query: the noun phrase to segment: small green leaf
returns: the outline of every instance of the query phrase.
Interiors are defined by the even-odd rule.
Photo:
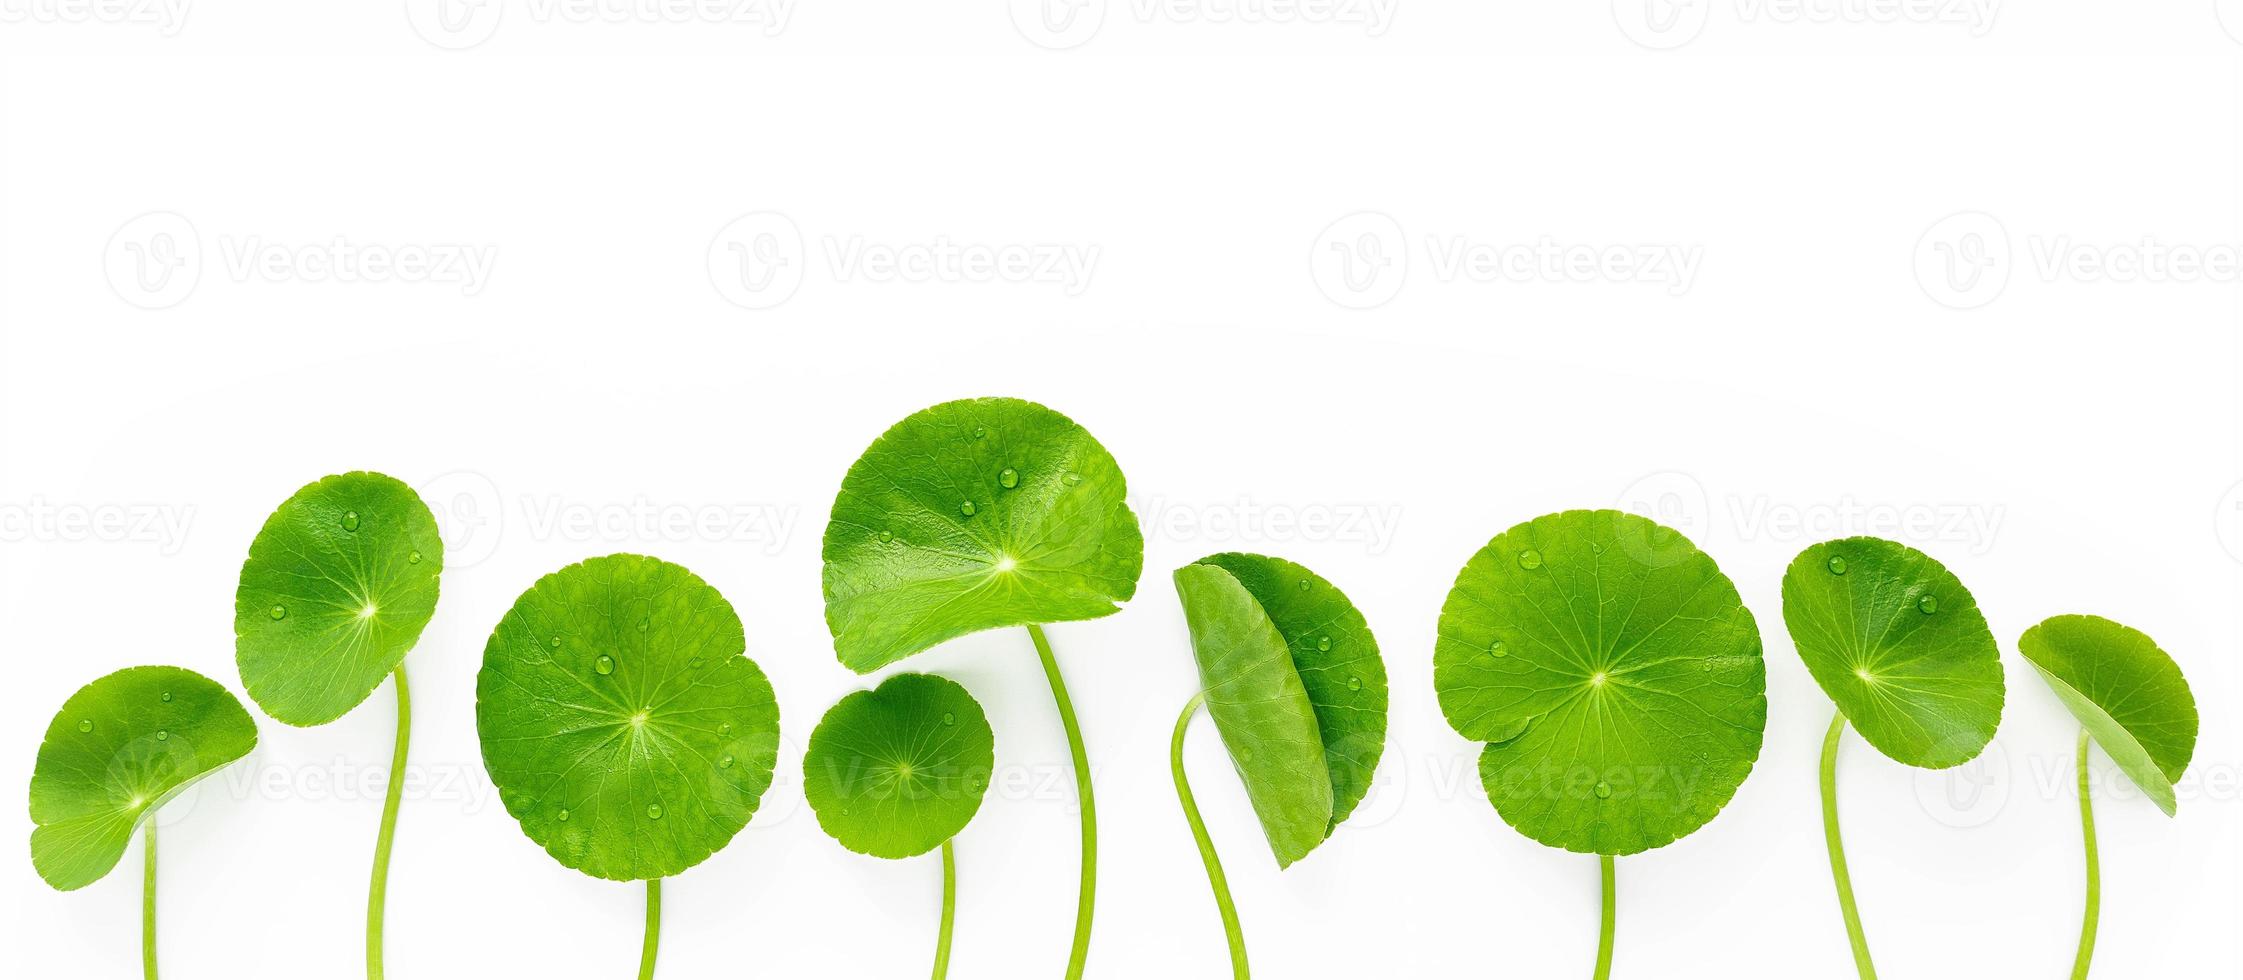
[[[1367,794],[1384,745],[1387,701],[1386,675],[1375,640],[1360,613],[1337,587],[1298,564],[1267,556],[1225,552],[1178,569],[1173,577],[1190,627],[1208,710],[1242,779],[1281,867],[1298,860],[1329,836]]]
[[[912,415],[883,434],[849,470],[837,497],[823,543],[825,615],[841,662],[863,674],[954,637],[991,628],[1087,619],[1109,615],[1133,595],[1142,564],[1143,541],[1136,519],[1126,507],[1124,477],[1114,460],[1080,425],[1041,405],[1015,399],[985,398],[944,403]]]
[[[1971,594],[1951,572],[1926,554],[1888,540],[1860,536],[1813,545],[1801,552],[1787,569],[1782,585],[1784,619],[1798,652],[1816,680],[1867,742],[1897,762],[1927,769],[1945,769],[1976,758],[1997,730],[2004,702],[2003,674],[1998,647]]]
[[[744,652],[743,625],[720,592],[683,567],[645,556],[618,554],[588,560],[547,575],[520,596],[492,633],[478,678],[476,716],[483,757],[506,808],[529,836],[565,865],[603,879],[632,880],[674,876],[711,855],[745,826],[771,782],[778,746],[778,710],[769,681]]]
[[[43,880],[60,891],[80,888],[101,878],[117,863],[140,822],[195,781],[250,753],[258,740],[255,724],[238,699],[220,684],[192,671],[170,666],[133,667],[101,677],[72,694],[51,722],[38,752],[29,794],[32,861]]]
[[[1466,563],[1442,609],[1435,655],[1435,683],[1443,713],[1463,736],[1492,743],[1482,751],[1480,773],[1498,813],[1520,833],[1547,845],[1584,853],[1626,855],[1665,845],[1702,827],[1727,804],[1756,761],[1766,720],[1765,671],[1758,629],[1731,582],[1706,555],[1673,529],[1618,511],[1573,511],[1538,518],[1501,533]]]
[[[2146,635],[2127,626],[2095,616],[2067,615],[2053,617],[2025,631],[2018,644],[2021,652],[2095,740],[2112,756],[2123,772],[2169,816],[2178,811],[2174,788],[2192,758],[2198,731],[2198,717],[2194,697],[2177,663]]]
[[[289,725],[309,726],[334,721],[360,703],[400,665],[434,614],[444,553],[434,517],[410,486],[379,473],[357,472],[324,478],[299,490],[267,519],[244,562],[236,595],[236,660],[249,695],[267,714]]]
[[[804,760],[805,793],[822,829],[852,851],[890,859],[911,857],[931,851],[963,830],[978,809],[993,773],[993,734],[979,703],[958,683],[931,674],[903,673],[890,677],[874,690],[850,693],[828,710],[813,732]]]

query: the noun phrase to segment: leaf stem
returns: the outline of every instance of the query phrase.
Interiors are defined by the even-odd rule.
[[[1077,786],[1081,828],[1081,856],[1077,914],[1066,980],[1080,980],[1084,972],[1092,926],[1096,875],[1096,821],[1093,794],[1086,752],[1076,717],[1057,663],[1045,634],[1039,625],[1030,624],[1026,628],[1034,644],[1054,697],[1068,742]]]
[[[661,919],[661,878],[649,878],[647,882],[647,895],[644,939],[642,945],[642,957],[638,975],[639,980],[650,980],[654,976],[658,949]]]
[[[1836,792],[1836,764],[1840,742],[1846,727],[1846,716],[1842,710],[1836,713],[1826,736],[1821,758],[1820,787],[1825,835],[1832,873],[1860,980],[1875,980],[1876,976],[1850,881],[1839,828]]]
[[[2073,980],[2084,980],[2088,975],[2098,928],[2100,903],[2100,879],[2098,846],[2092,806],[2089,761],[2090,738],[2087,730],[2083,727],[2077,739],[2077,787],[2084,841],[2086,877],[2086,897],[2081,934],[2072,974]]]
[[[150,814],[144,827],[144,870],[142,914],[142,956],[144,976],[147,980],[157,980],[157,835],[155,815]]]
[[[393,753],[370,881],[367,915],[366,963],[369,980],[383,980],[383,929],[386,900],[386,883],[397,817],[404,785],[410,737],[411,716],[410,695],[405,671],[402,662],[393,673],[397,702],[397,719]]]
[[[934,980],[944,980],[947,974],[953,935],[956,894],[955,859],[952,840],[945,840],[941,846],[942,880],[942,902],[937,944],[932,976]]]
[[[1204,691],[1195,695],[1187,702],[1176,723],[1172,736],[1170,758],[1173,780],[1179,800],[1203,861],[1227,939],[1234,979],[1245,980],[1249,975],[1248,962],[1239,920],[1218,855],[1212,843],[1189,786],[1183,762],[1183,751],[1187,730],[1204,703]]]
[[[1599,948],[1594,976],[1595,980],[1609,980],[1613,958],[1616,918],[1616,879],[1615,858],[1610,855],[1599,855],[1602,902]]]

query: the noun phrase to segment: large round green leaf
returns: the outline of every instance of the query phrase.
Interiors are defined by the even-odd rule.
[[[852,851],[890,859],[923,855],[961,832],[977,811],[989,783],[994,763],[992,731],[978,702],[959,684],[933,674],[903,673],[889,678],[874,690],[851,693],[830,708],[814,730],[804,760],[804,791],[822,829]]]
[[[2107,619],[2083,614],[2052,617],[2026,631],[2018,643],[2021,652],[2090,734],[2130,778],[2169,816],[2178,811],[2174,788],[2191,760],[2198,732],[2198,717],[2194,697],[2177,663],[2143,633]]]
[[[1507,823],[1538,842],[1578,852],[1621,856],[1659,847],[1693,832],[1715,816],[1750,772],[1760,749],[1766,716],[1765,672],[1756,622],[1714,562],[1679,533],[1635,515],[1612,511],[1572,511],[1539,518],[1501,533],[1464,565],[1442,609],[1435,655],[1435,682],[1442,710],[1452,725],[1467,738],[1489,741],[1479,766],[1492,803]]]
[[[825,616],[841,662],[862,674],[954,637],[991,628],[1108,616],[1134,594],[1144,547],[1137,521],[1126,505],[1123,475],[1112,457],[1080,425],[1046,407],[1017,399],[985,398],[944,403],[912,415],[883,434],[849,470],[837,497],[823,543]]]
[[[1386,673],[1366,621],[1337,587],[1296,563],[1265,556],[1226,552],[1177,569],[1174,579],[1191,633],[1206,703],[1281,867],[1299,860],[1329,836],[1366,795],[1384,745],[1387,703]]]
[[[97,679],[72,695],[51,722],[37,754],[29,795],[32,859],[37,872],[59,891],[80,888],[102,877],[117,863],[140,822],[191,783],[248,754],[258,741],[255,724],[238,699],[220,684],[192,671],[167,665],[128,668]]]
[[[778,711],[770,683],[745,655],[742,622],[720,592],[683,567],[645,556],[619,554],[588,560],[547,575],[519,598],[491,635],[478,678],[476,717],[484,761],[505,806],[529,836],[565,865],[597,877],[628,881],[676,875],[711,855],[746,825],[773,776],[778,744]]]
[[[270,516],[252,543],[236,589],[236,660],[249,695],[268,715],[293,726],[319,725],[337,719],[364,700],[399,665],[416,642],[436,607],[443,554],[435,518],[410,486],[387,476],[368,471],[327,477],[299,490]]]
[[[1999,649],[1971,594],[1951,572],[1926,554],[1889,540],[1860,536],[1813,545],[1800,553],[1787,569],[1782,585],[1784,619],[1797,650],[1816,680],[1867,742],[1902,764],[1931,769],[1945,769],[1974,759],[1996,733],[2005,699]]]

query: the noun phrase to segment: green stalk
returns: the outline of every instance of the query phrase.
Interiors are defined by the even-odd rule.
[[[1616,878],[1615,861],[1612,855],[1599,855],[1602,902],[1599,948],[1594,976],[1595,980],[1609,980],[1613,956],[1616,919]]]
[[[383,926],[386,901],[386,883],[397,817],[404,785],[410,735],[410,695],[404,668],[401,663],[393,674],[397,700],[397,720],[393,754],[371,875],[367,913],[366,962],[369,980],[383,980]]]
[[[1081,856],[1077,914],[1066,980],[1080,980],[1085,968],[1093,919],[1096,873],[1096,821],[1092,787],[1086,752],[1076,717],[1057,663],[1047,638],[1039,625],[1031,624],[1026,627],[1034,644],[1054,697],[1068,742],[1078,793],[1081,829]]]
[[[1189,786],[1183,763],[1183,749],[1188,727],[1204,703],[1203,692],[1193,696],[1186,704],[1173,730],[1170,758],[1173,780],[1179,800],[1205,866],[1228,943],[1234,979],[1245,980],[1249,975],[1247,956],[1239,920],[1218,855],[1212,843]]]
[[[642,958],[638,976],[640,980],[653,980],[658,949],[661,917],[661,878],[647,879],[646,923],[642,948]]]
[[[1860,980],[1875,980],[1876,976],[1850,881],[1838,821],[1836,790],[1836,764],[1839,745],[1846,726],[1846,718],[1841,710],[1835,716],[1826,736],[1821,758],[1820,781],[1824,828],[1832,873]]]
[[[944,980],[947,973],[952,943],[956,895],[955,862],[952,840],[945,840],[941,846],[942,876],[942,903],[937,945],[932,976],[934,980]]]
[[[2100,880],[2098,846],[2092,806],[2089,764],[2089,734],[2083,727],[2077,741],[2078,796],[2084,837],[2086,877],[2086,901],[2081,934],[2072,974],[2073,980],[2084,980],[2088,975],[2098,928],[2100,901]]]
[[[150,814],[144,828],[144,862],[142,942],[142,956],[145,980],[158,980],[156,919],[157,857],[157,840],[155,815]]]

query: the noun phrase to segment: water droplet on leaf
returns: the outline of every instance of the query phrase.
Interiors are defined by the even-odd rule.
[[[1015,488],[1018,484],[1018,474],[1016,470],[1008,467],[1001,471],[998,478],[999,486],[1008,489]]]
[[[663,809],[660,803],[648,804],[646,811],[648,818],[653,819],[660,819],[663,815]]]
[[[155,736],[158,741],[168,741],[169,735],[168,731],[164,730],[159,730]]]
[[[1539,569],[1543,564],[1543,557],[1539,551],[1534,549],[1527,549],[1520,552],[1517,557],[1517,562],[1520,568],[1527,570]]]
[[[78,725],[78,730],[82,733],[89,733],[93,730],[94,724],[89,720],[82,720]]]
[[[1927,594],[1920,597],[1917,603],[1919,610],[1927,616],[1937,612],[1939,604],[1935,596]]]
[[[970,500],[961,502],[960,513],[965,516],[973,516],[976,512],[976,505]]]
[[[408,563],[416,565],[420,563],[423,559],[422,553],[417,550],[412,550],[408,556]]]
[[[1832,556],[1826,562],[1826,568],[1832,575],[1845,575],[1848,567],[1846,560],[1839,556]]]
[[[942,717],[942,723],[947,726],[955,725],[955,714],[951,712],[945,712]]]
[[[167,691],[161,693],[160,698],[162,702],[168,703],[173,700],[173,694]]]
[[[1348,686],[1351,691],[1360,691],[1362,687],[1362,682],[1359,677],[1351,676],[1349,679]]]
[[[609,675],[613,673],[614,667],[614,661],[611,656],[603,654],[597,657],[594,663],[594,670],[601,675]]]
[[[728,769],[732,767],[735,761],[733,755],[726,755],[721,757],[718,764],[720,769]]]
[[[1318,639],[1316,646],[1320,652],[1329,651],[1333,645],[1330,636],[1323,636]]]
[[[1611,797],[1613,790],[1609,783],[1601,781],[1594,786],[1595,795],[1600,799],[1607,799]]]
[[[347,532],[354,532],[359,528],[360,520],[357,511],[346,511],[341,519],[340,526]]]
[[[283,605],[273,605],[269,612],[270,618],[277,621],[285,618],[288,613],[287,608]]]

